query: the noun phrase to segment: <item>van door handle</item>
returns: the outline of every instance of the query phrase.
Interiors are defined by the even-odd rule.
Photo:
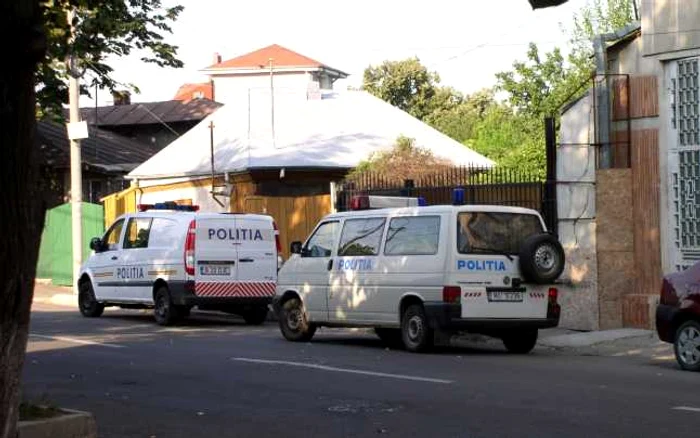
[[[118,260],[118,257],[117,256],[113,256],[112,255],[111,260]]]
[[[239,259],[239,263],[251,263],[255,261],[253,258],[245,258],[243,259]]]
[[[330,271],[332,270],[333,266],[333,259],[330,259],[327,266],[327,270]]]

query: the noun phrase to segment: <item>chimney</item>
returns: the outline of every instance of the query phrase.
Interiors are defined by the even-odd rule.
[[[221,53],[215,52],[214,55],[213,59],[213,63],[214,65],[218,64],[222,62],[222,58],[220,54]]]
[[[113,103],[115,106],[126,105],[130,105],[131,103],[130,96],[130,92],[127,90],[116,90],[112,92],[113,99]]]

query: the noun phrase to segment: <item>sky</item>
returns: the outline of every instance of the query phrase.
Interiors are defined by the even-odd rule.
[[[567,41],[561,26],[570,28],[572,17],[588,0],[570,0],[562,6],[533,11],[527,0],[355,0],[347,3],[313,0],[258,0],[241,2],[228,0],[163,0],[166,5],[182,4],[185,8],[177,22],[172,25],[173,34],[166,37],[168,42],[179,46],[178,55],[185,65],[182,69],[165,69],[141,62],[138,55],[110,60],[117,80],[137,85],[141,93],[132,95],[132,102],[146,102],[172,99],[181,83],[200,82],[207,78],[198,71],[211,64],[216,51],[226,60],[271,44],[279,44],[323,63],[351,74],[348,79],[336,82],[336,89],[361,85],[363,71],[367,66],[378,64],[385,60],[398,60],[416,56],[431,70],[439,73],[443,83],[466,93],[495,85],[495,73],[509,70],[515,60],[523,59],[529,42],[535,42],[545,51],[557,46],[565,48]],[[113,100],[107,91],[98,92],[98,105],[109,105]],[[93,100],[81,98],[81,105],[95,105]]]

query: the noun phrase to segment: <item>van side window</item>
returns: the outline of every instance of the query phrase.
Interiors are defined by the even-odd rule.
[[[518,253],[523,242],[529,237],[543,232],[543,228],[538,216],[530,214],[500,213],[494,212],[470,212],[458,214],[458,226],[457,241],[458,251],[463,254],[472,254],[505,253],[514,255]]]
[[[127,226],[127,230],[124,243],[124,249],[137,248],[147,248],[152,220],[151,218],[131,218]]]
[[[327,222],[320,225],[314,234],[308,240],[303,256],[306,257],[330,257],[332,254],[332,249],[336,241],[339,222]]]
[[[399,217],[393,218],[390,222],[385,243],[384,255],[434,255],[438,253],[438,249],[440,225],[440,217],[436,216],[418,216],[416,217]]]
[[[107,250],[115,250],[119,248],[119,240],[121,237],[122,230],[124,223],[124,219],[121,219],[113,224],[105,235],[103,239],[104,244],[107,248]]]
[[[386,218],[366,218],[364,219],[350,219],[345,221],[339,247],[338,256],[372,256],[378,254]]]
[[[150,228],[148,246],[152,248],[172,248],[176,246],[178,242],[184,242],[185,237],[182,228],[178,229],[176,222],[170,219],[162,218],[154,218]]]

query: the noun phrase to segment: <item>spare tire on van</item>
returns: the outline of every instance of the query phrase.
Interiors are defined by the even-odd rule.
[[[543,233],[531,236],[524,241],[520,249],[519,256],[519,261],[520,269],[525,281],[540,284],[546,284],[554,282],[563,272],[565,265],[565,254],[562,246],[556,237],[550,234]]]

